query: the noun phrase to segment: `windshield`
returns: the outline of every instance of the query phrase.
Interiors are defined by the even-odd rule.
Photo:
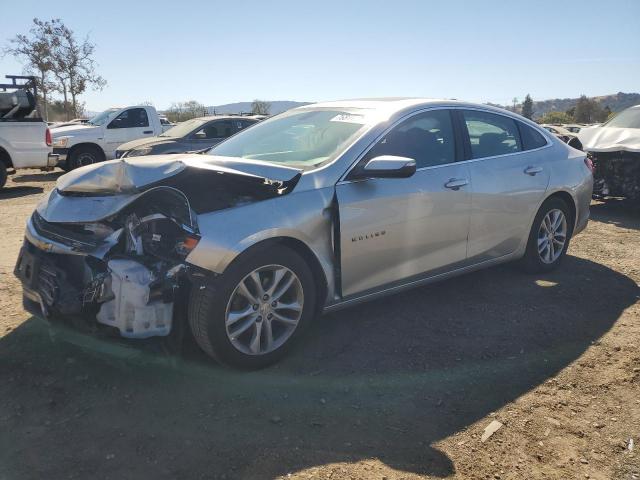
[[[208,154],[259,160],[305,169],[311,169],[333,160],[363,129],[366,122],[364,114],[344,111],[319,109],[296,111],[278,116],[255,125],[239,133],[210,150]]]
[[[626,109],[619,113],[607,122],[602,125],[605,127],[630,128],[640,128],[640,106],[639,106]]]
[[[193,130],[199,127],[204,124],[208,120],[200,119],[192,119],[180,123],[161,134],[160,137],[172,137],[174,138],[183,137],[188,134]]]
[[[109,109],[102,112],[90,119],[88,123],[99,126],[102,125],[108,121],[109,119],[113,114],[114,113],[119,111],[121,109],[114,108],[113,109]]]

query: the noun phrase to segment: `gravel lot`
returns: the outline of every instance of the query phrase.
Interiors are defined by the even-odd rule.
[[[296,351],[277,366],[259,372],[244,373],[215,366],[188,341],[178,353],[169,353],[162,343],[124,344],[97,339],[45,324],[22,311],[20,286],[11,272],[22,241],[24,222],[44,193],[53,187],[58,174],[33,172],[17,174],[0,193],[0,313],[0,479],[114,478],[255,479],[287,478],[382,479],[417,478],[584,479],[640,479],[640,209],[613,202],[593,204],[590,227],[574,240],[562,270],[546,276],[527,276],[512,266],[502,266],[411,291],[320,318]],[[485,428],[495,419],[504,425],[485,442],[480,441]]]

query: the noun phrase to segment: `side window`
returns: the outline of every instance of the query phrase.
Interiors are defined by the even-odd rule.
[[[455,162],[455,139],[450,112],[446,110],[435,110],[413,116],[393,129],[369,151],[365,158],[367,160],[382,155],[394,155],[415,159],[417,168],[446,164]]]
[[[148,117],[145,109],[141,108],[135,108],[122,111],[108,126],[109,129],[126,128],[145,127],[149,127]]]
[[[214,121],[207,124],[201,129],[194,134],[194,138],[199,139],[206,139],[225,138],[230,136],[239,130],[239,126],[237,121],[225,120],[217,120],[219,121]]]
[[[514,153],[522,150],[520,142],[519,134],[515,120],[505,116],[488,112],[465,110],[463,114],[471,145],[471,151],[473,159]]]
[[[518,125],[522,142],[522,150],[530,150],[540,148],[547,144],[547,140],[537,131],[533,128],[521,122],[518,122]]]
[[[198,139],[208,139],[221,138],[217,126],[219,122],[210,122],[200,129],[193,134],[193,138]]]

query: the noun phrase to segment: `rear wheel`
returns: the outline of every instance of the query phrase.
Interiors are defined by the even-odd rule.
[[[66,166],[65,170],[68,171],[84,166],[103,161],[105,160],[104,153],[97,147],[88,145],[78,147],[72,151],[66,162]]]
[[[316,299],[315,284],[311,270],[304,260],[294,250],[281,246],[274,246],[239,259],[220,277],[203,289],[194,289],[191,296],[189,312],[189,321],[196,341],[205,352],[222,363],[244,368],[260,368],[270,365],[282,357],[292,347],[314,315]]]
[[[566,253],[572,232],[572,219],[569,208],[564,201],[558,198],[551,198],[543,203],[535,218],[531,229],[523,262],[526,270],[533,273],[550,271],[556,268],[560,264]]]

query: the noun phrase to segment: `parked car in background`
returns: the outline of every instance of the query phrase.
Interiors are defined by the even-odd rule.
[[[563,127],[558,125],[542,124],[541,126],[546,130],[552,133],[561,140],[566,143],[569,143],[570,140],[576,137],[576,134],[575,134]]]
[[[85,124],[70,125],[59,127],[53,127],[52,132],[54,153],[58,154],[60,159],[60,166],[69,171],[80,166],[87,165],[114,158],[117,147],[122,144],[140,138],[149,138],[160,134],[167,130],[169,126],[163,126],[154,107],[150,106],[130,106],[122,108],[112,108],[104,111],[92,118]]]
[[[18,169],[31,168],[51,169],[57,164],[58,158],[52,154],[50,130],[38,111],[36,102],[37,94],[35,78],[30,76],[9,76],[6,76],[12,83],[0,84],[0,189],[5,185],[8,175]]]
[[[149,155],[179,153],[210,148],[245,128],[257,123],[258,119],[247,116],[208,116],[184,121],[156,137],[139,139],[120,145],[116,152],[116,158]]]
[[[529,120],[503,109],[449,100],[383,99],[329,102],[293,109],[257,124],[218,144],[205,155],[189,154],[121,159],[83,167],[60,178],[55,189],[42,201],[27,223],[26,238],[15,271],[23,285],[25,307],[36,315],[54,319],[78,315],[94,329],[102,328],[132,339],[168,335],[183,319],[188,322],[195,340],[206,353],[227,364],[257,369],[279,359],[295,342],[318,312],[334,310],[409,288],[503,262],[520,260],[528,271],[547,272],[560,265],[572,237],[587,226],[593,178],[585,154],[571,148]]]
[[[173,127],[177,124],[176,123],[169,121],[169,120],[166,115],[159,115],[160,122],[163,127],[165,130]]]
[[[619,196],[634,200],[640,200],[640,105],[636,105],[620,112],[603,124],[582,128],[576,140],[571,142],[571,145],[588,153],[594,164],[594,194],[598,196]]]
[[[577,135],[580,131],[580,130],[586,126],[587,125],[581,124],[564,124],[561,126],[570,132]]]

